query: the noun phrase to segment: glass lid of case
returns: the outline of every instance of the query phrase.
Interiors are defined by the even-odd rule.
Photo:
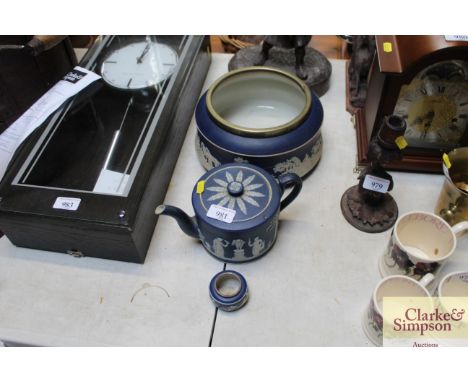
[[[104,38],[80,65],[101,75],[101,79],[74,98],[62,111],[55,114],[44,131],[13,183],[15,185],[123,196],[127,196],[140,165],[144,154],[156,127],[156,123],[163,108],[177,73],[179,62],[183,60],[191,36],[113,36]]]

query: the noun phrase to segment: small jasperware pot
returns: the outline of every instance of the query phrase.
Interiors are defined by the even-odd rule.
[[[179,226],[187,235],[199,239],[207,251],[216,258],[224,262],[238,263],[252,261],[266,254],[271,248],[276,240],[278,225],[279,213],[296,198],[300,191],[302,186],[301,178],[295,174],[285,174],[275,178],[264,170],[256,166],[248,164],[226,164],[211,170],[199,179],[192,192],[192,203],[195,213],[195,217],[190,217],[184,212],[176,207],[165,205],[158,206],[155,213],[159,215],[167,215],[175,218]],[[282,200],[285,189],[292,186],[290,193]]]

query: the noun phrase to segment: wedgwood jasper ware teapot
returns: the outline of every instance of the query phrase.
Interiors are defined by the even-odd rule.
[[[190,217],[180,209],[172,206],[162,205],[157,207],[155,213],[159,215],[167,215],[175,218],[179,226],[187,235],[199,239],[207,251],[219,260],[226,262],[240,263],[254,260],[266,254],[273,245],[277,235],[279,213],[296,198],[302,187],[301,178],[295,174],[283,174],[277,179],[264,170],[256,166],[248,164],[226,164],[209,171],[199,179],[192,193],[192,203],[195,213],[195,217]],[[284,192],[289,186],[293,187],[290,193],[281,201]]]

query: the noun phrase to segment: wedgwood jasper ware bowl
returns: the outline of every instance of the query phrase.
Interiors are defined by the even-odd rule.
[[[235,162],[250,163],[263,168],[275,176],[286,173],[295,173],[302,177],[309,173],[319,161],[322,149],[322,141],[320,129],[323,118],[323,109],[319,100],[298,77],[276,68],[260,67],[249,67],[232,71],[219,78],[200,99],[196,111],[197,132],[196,143],[196,151],[203,166],[208,170],[223,164]]]

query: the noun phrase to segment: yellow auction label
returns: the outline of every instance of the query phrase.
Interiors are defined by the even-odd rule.
[[[391,42],[384,42],[383,44],[383,48],[384,52],[388,53],[392,52],[393,49],[392,44]]]
[[[408,144],[404,136],[400,136],[395,139],[395,142],[399,149],[402,150],[408,146]]]
[[[450,169],[451,167],[451,163],[449,157],[445,152],[442,157],[443,159],[443,161],[447,168]]]
[[[198,180],[196,191],[199,195],[200,194],[204,192],[205,185],[205,181],[203,180],[199,181]]]

